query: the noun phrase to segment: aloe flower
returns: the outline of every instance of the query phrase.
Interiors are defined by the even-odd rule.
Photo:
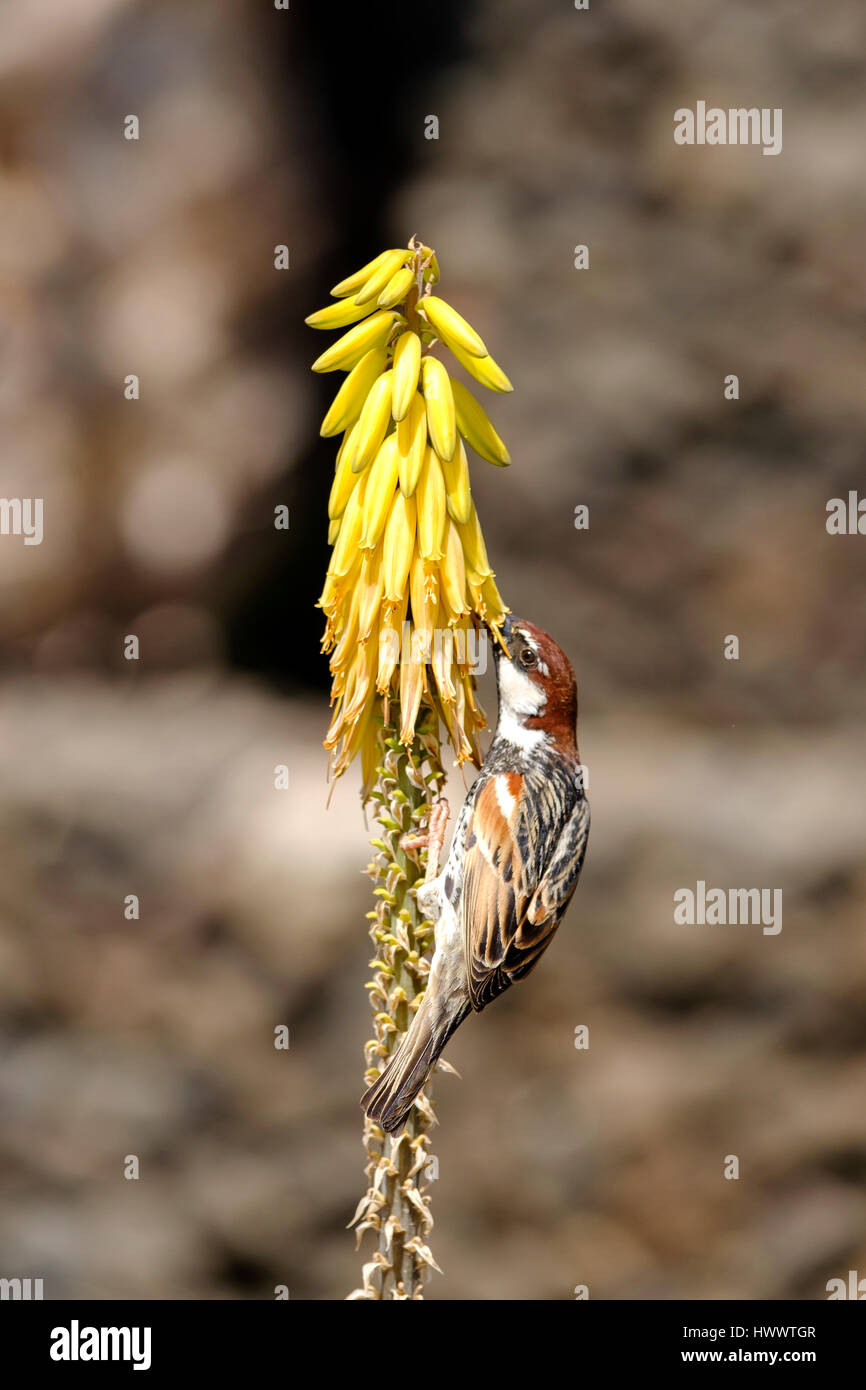
[[[334,302],[305,320],[313,328],[347,330],[313,363],[313,371],[346,373],[321,426],[323,437],[341,436],[329,502],[331,558],[320,603],[326,617],[323,649],[330,657],[333,717],[325,740],[332,777],[339,778],[360,753],[363,800],[372,804],[379,830],[368,872],[375,881],[370,994],[376,1035],[365,1045],[366,1083],[374,1081],[406,1030],[423,996],[433,944],[433,924],[423,919],[414,892],[427,871],[427,850],[410,842],[427,825],[444,781],[440,731],[445,730],[458,762],[481,763],[478,734],[487,723],[475,697],[473,666],[486,627],[497,641],[507,612],[498,591],[471,492],[467,447],[497,467],[510,463],[508,451],[475,396],[450,374],[438,351],[444,347],[480,384],[500,393],[513,388],[477,333],[457,311],[432,291],[440,275],[435,253],[412,237],[407,249],[387,250],[333,288]],[[393,1138],[365,1118],[368,1187],[353,1218],[359,1240],[372,1231],[377,1245],[351,1298],[418,1299],[435,1261],[427,1240],[433,1224],[426,1178],[430,1126],[435,1122],[428,1087],[419,1096],[403,1130]]]

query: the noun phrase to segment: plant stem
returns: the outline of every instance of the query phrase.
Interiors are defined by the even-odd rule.
[[[369,915],[376,954],[369,990],[377,1035],[365,1045],[369,1083],[403,1039],[426,987],[433,944],[433,926],[421,917],[414,891],[425,874],[426,850],[419,856],[401,847],[402,836],[425,825],[444,780],[436,716],[431,708],[422,707],[413,741],[407,748],[398,741],[399,709],[392,709],[392,721],[383,728],[383,755],[371,796],[381,834],[373,843],[377,853],[367,872],[376,882],[377,909]],[[433,1224],[428,1189],[423,1184],[428,1161],[429,1128],[435,1119],[427,1083],[399,1135],[386,1136],[379,1126],[365,1118],[364,1135],[369,1186],[356,1211],[358,1246],[367,1229],[377,1234],[378,1248],[362,1271],[363,1286],[348,1296],[353,1299],[420,1299],[431,1268],[438,1269],[426,1241]]]

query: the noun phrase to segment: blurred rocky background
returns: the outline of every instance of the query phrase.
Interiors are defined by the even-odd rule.
[[[302,325],[336,279],[415,232],[440,252],[445,296],[479,327],[516,386],[490,407],[515,461],[506,473],[473,462],[473,485],[505,601],[555,634],[573,657],[581,685],[581,752],[590,769],[593,830],[583,881],[555,945],[530,982],[460,1030],[448,1053],[465,1078],[439,1080],[433,1248],[446,1274],[430,1285],[431,1299],[568,1299],[582,1283],[594,1298],[824,1298],[827,1279],[866,1272],[866,979],[864,838],[866,538],[826,534],[826,501],[865,486],[866,13],[858,0],[831,0],[819,13],[793,0],[551,3],[483,0],[426,7],[293,4],[287,13],[253,0],[31,0],[3,11],[0,45],[0,492],[44,499],[44,543],[0,536],[0,1275],[43,1277],[47,1298],[270,1298],[280,1283],[296,1298],[341,1299],[359,1280],[348,1222],[361,1191],[361,1046],[368,1032],[366,836],[353,777],[325,804],[326,680],[315,601],[326,562],[325,505],[334,450],[317,426],[335,382],[308,373],[324,339]],[[783,153],[673,145],[673,110],[696,104],[784,108]],[[696,884],[783,889],[783,928],[674,926],[673,892]],[[277,504],[291,507],[291,530],[274,531]],[[139,635],[140,661],[123,659],[126,635]],[[740,661],[723,659],[726,635],[740,637]],[[140,117],[140,140],[122,138],[126,115]],[[740,400],[723,399],[727,374],[740,376]],[[573,269],[575,245],[589,246],[590,269]],[[277,1025],[291,1028],[289,1052],[273,1048]],[[140,920],[125,919],[126,895],[140,896]],[[273,788],[278,763],[290,768],[289,791]],[[290,270],[273,268],[279,243],[290,247]],[[589,530],[574,529],[576,505],[589,506]],[[439,140],[423,138],[428,114],[439,116]]]

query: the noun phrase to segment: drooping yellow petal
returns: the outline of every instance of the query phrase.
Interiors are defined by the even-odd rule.
[[[507,466],[510,462],[510,456],[506,447],[494,428],[483,408],[462,383],[451,377],[451,385],[456,415],[457,427],[468,443],[478,454],[498,466]]]
[[[383,591],[384,581],[382,558],[382,545],[373,550],[366,551],[362,563],[360,583],[358,589],[358,641],[363,644],[370,639],[373,629],[377,624]]]
[[[406,619],[409,595],[407,588],[397,606],[383,616],[379,630],[379,657],[377,675],[377,690],[383,694],[388,691],[395,670],[400,659],[403,636],[403,625]]]
[[[405,496],[410,497],[414,494],[424,461],[425,450],[427,446],[427,428],[425,402],[417,392],[412,399],[407,415],[398,423],[396,431],[399,476],[400,486]]]
[[[442,558],[445,523],[447,515],[445,484],[439,460],[433,448],[428,446],[418,481],[417,516],[419,552],[422,558],[429,561],[437,561]]]
[[[467,602],[466,579],[463,549],[456,525],[450,518],[446,518],[445,533],[445,555],[440,566],[441,586],[443,607],[448,610],[448,621],[452,623],[469,613],[470,609]]]
[[[422,309],[438,335],[450,349],[454,343],[467,353],[479,357],[487,356],[487,350],[483,341],[467,321],[449,304],[438,296],[427,296],[419,301],[418,308]]]
[[[383,258],[379,265],[374,269],[355,295],[355,303],[359,305],[376,300],[397,271],[412,257],[411,249],[389,251]]]
[[[428,355],[422,359],[421,373],[422,385],[426,408],[428,433],[438,455],[444,460],[451,460],[456,446],[457,430],[455,406],[449,376],[442,363]]]
[[[402,302],[414,285],[416,279],[414,271],[409,267],[404,267],[396,272],[388,282],[376,301],[380,307],[392,307]]]
[[[350,372],[341,385],[323,421],[320,431],[321,436],[329,437],[349,429],[359,417],[370,390],[375,382],[386,369],[388,357],[384,348],[370,349]]]
[[[474,505],[472,504],[468,521],[462,524],[458,523],[458,529],[463,548],[467,573],[470,578],[474,578],[479,584],[494,574],[490,565],[483,536]]]
[[[400,664],[400,680],[399,685],[401,717],[400,741],[408,745],[414,737],[416,721],[426,683],[424,662],[411,656],[407,659],[405,655]]]
[[[328,514],[331,521],[342,516],[357,481],[357,477],[352,470],[352,462],[354,445],[353,438],[355,427],[348,431],[338,454],[335,474],[328,502]]]
[[[393,419],[399,422],[406,416],[417,389],[421,359],[421,344],[419,336],[410,329],[399,336],[395,343],[393,357],[393,368],[394,380],[392,406]]]
[[[318,329],[333,329],[350,325],[357,322],[371,313],[376,306],[372,303],[363,305],[344,300],[330,305],[308,316],[304,321],[308,326]]]
[[[372,465],[365,476],[369,477],[364,503],[364,515],[360,545],[362,550],[368,550],[378,545],[390,511],[398,479],[398,461],[395,436],[391,435],[382,444]]]
[[[414,552],[416,529],[416,501],[414,497],[407,498],[399,488],[395,493],[384,532],[383,548],[384,594],[387,606],[397,605],[407,591],[407,581]]]
[[[375,381],[368,394],[358,421],[356,436],[353,443],[352,472],[361,472],[377,455],[391,420],[391,397],[393,372],[387,371]]]
[[[375,257],[368,263],[333,287],[330,292],[332,296],[340,298],[356,293],[376,269],[381,266],[387,256],[393,255],[394,251],[386,250]]]
[[[489,389],[501,393],[511,392],[513,387],[511,382],[491,356],[478,357],[466,352],[455,343],[450,343],[449,347],[457,360],[474,378]]]
[[[328,372],[338,370],[348,370],[357,365],[370,350],[383,347],[387,341],[395,324],[403,321],[401,316],[392,310],[380,310],[349,330],[316,359],[311,370],[318,372]]]
[[[364,472],[358,480],[346,506],[339,536],[334,549],[330,567],[337,576],[346,574],[357,557],[364,515],[364,504],[368,474]]]
[[[451,460],[441,460],[446,490],[447,507],[450,515],[457,523],[466,523],[471,515],[472,503],[468,462],[462,439],[458,438],[454,454]]]

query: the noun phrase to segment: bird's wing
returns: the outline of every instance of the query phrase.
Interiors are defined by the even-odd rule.
[[[466,839],[462,901],[463,937],[469,989],[473,1009],[480,1010],[517,980],[528,974],[546,948],[574,890],[585,848],[589,819],[587,802],[581,797],[557,834],[541,834],[538,817],[528,817],[522,775],[514,771],[491,776],[477,796]]]

